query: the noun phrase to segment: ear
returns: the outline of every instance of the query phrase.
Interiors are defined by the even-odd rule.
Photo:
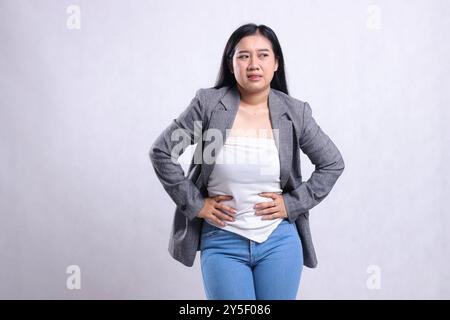
[[[274,72],[278,70],[278,58],[276,58],[275,61],[275,68]]]

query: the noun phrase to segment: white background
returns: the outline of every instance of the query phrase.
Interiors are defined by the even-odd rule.
[[[235,29],[248,22],[269,25],[278,35],[285,57],[288,83],[291,96],[310,103],[316,120],[341,151],[347,167],[327,199],[310,211],[311,227],[319,262],[317,269],[304,268],[298,299],[450,299],[449,198],[449,56],[450,4],[447,0],[421,1],[221,1],[24,1],[0,0],[0,298],[7,299],[107,299],[204,299],[198,255],[193,268],[188,268],[168,256],[167,247],[175,206],[158,181],[148,157],[149,148],[159,133],[185,109],[197,89],[214,86],[225,42]],[[81,290],[66,289],[66,267],[77,264],[81,269]],[[71,15],[66,11],[71,3],[80,7],[81,29],[70,29],[66,24]],[[370,265],[379,266],[381,288],[372,290],[368,285]],[[307,179],[313,168],[307,157],[302,155],[303,176]],[[185,153],[181,160],[184,166],[189,160]]]

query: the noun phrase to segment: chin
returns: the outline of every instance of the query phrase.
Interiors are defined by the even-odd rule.
[[[261,82],[262,83],[246,83],[244,88],[249,91],[253,91],[258,90],[258,91],[263,89],[266,88],[266,84]]]

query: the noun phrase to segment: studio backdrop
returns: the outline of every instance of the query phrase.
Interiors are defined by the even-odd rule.
[[[265,24],[275,31],[284,50],[289,94],[310,104],[315,119],[338,147],[345,161],[345,171],[327,198],[310,212],[310,223],[319,262],[317,269],[304,268],[298,299],[450,299],[450,213],[447,202],[449,197],[450,77],[449,58],[450,2],[442,0],[243,1],[149,1],[54,0],[28,1],[0,0],[0,299],[205,299],[198,256],[192,269],[171,258],[167,249],[175,205],[158,181],[149,158],[150,146],[163,129],[185,109],[199,88],[208,88],[215,84],[225,43],[233,30],[245,23]],[[315,168],[303,153],[301,163],[305,181]],[[178,159],[187,170],[194,145]]]

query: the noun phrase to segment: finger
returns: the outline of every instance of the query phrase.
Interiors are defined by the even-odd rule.
[[[217,202],[225,200],[229,200],[233,198],[231,195],[217,195],[219,196],[215,196],[214,198]]]
[[[231,214],[236,214],[236,210],[229,206],[221,204],[219,204],[215,207],[218,208],[219,208],[230,213]]]
[[[277,218],[282,217],[277,213],[269,215],[265,215],[260,219],[263,220],[273,220]]]
[[[272,214],[280,211],[279,210],[279,209],[275,207],[273,207],[266,209],[262,210],[258,210],[254,213],[257,215],[263,215]]]
[[[258,203],[253,207],[256,209],[261,209],[273,207],[277,206],[278,202],[272,201],[269,201],[265,202]]]
[[[274,199],[276,199],[279,195],[277,193],[271,192],[264,192],[257,194],[263,197],[268,197]]]
[[[225,223],[213,214],[210,214],[209,219],[214,221],[217,224],[223,226],[225,226]]]
[[[216,217],[221,218],[221,220],[234,221],[234,218],[229,216],[230,215],[225,214],[218,210],[214,210],[213,213]]]

